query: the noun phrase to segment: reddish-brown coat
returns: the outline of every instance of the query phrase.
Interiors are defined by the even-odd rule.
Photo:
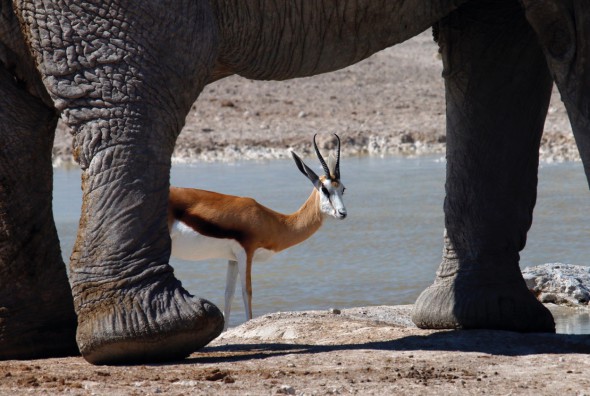
[[[182,222],[200,234],[209,237],[234,239],[243,247],[246,253],[246,288],[248,296],[250,310],[248,318],[252,318],[251,305],[252,292],[251,281],[251,266],[255,251],[260,248],[276,252],[283,250],[302,242],[315,233],[322,225],[323,217],[319,207],[319,195],[315,188],[308,199],[296,213],[285,215],[272,210],[260,204],[251,198],[233,196],[198,189],[170,187],[168,218],[169,229],[175,220]]]

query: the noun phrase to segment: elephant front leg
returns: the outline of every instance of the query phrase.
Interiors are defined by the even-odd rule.
[[[76,318],[65,266],[62,259],[52,212],[52,175],[51,152],[57,119],[56,111],[43,104],[41,100],[26,92],[0,63],[0,360],[51,357],[78,354],[78,349],[75,342]]]
[[[80,227],[71,262],[71,282],[78,319],[77,341],[83,356],[92,363],[169,360],[182,358],[207,344],[222,331],[224,322],[221,312],[208,301],[193,297],[183,289],[168,263],[170,244],[166,220],[169,183],[170,151],[147,146],[145,142],[134,142],[106,148],[95,154],[83,174],[83,206]],[[154,126],[164,128],[154,120]]]
[[[554,322],[550,313],[527,289],[519,268],[519,253],[525,246],[527,233],[531,224],[536,195],[539,144],[551,91],[552,82],[537,39],[525,20],[523,12],[517,0],[470,2],[440,22],[440,46],[443,57],[447,105],[447,172],[445,208],[445,231],[443,260],[433,284],[420,295],[414,307],[413,320],[420,328],[481,328],[523,331],[554,331]]]
[[[76,134],[75,147],[82,168],[83,205],[77,240],[72,254],[70,279],[78,318],[77,342],[84,358],[95,364],[122,362],[160,361],[184,358],[194,351],[204,346],[221,333],[224,323],[223,316],[216,306],[208,301],[191,296],[176,278],[168,262],[170,254],[170,239],[167,224],[170,160],[174,145],[184,114],[178,114],[171,103],[159,102],[157,97],[142,100],[140,104],[126,103],[106,109],[69,108],[63,111]]]
[[[205,345],[222,332],[223,316],[213,304],[190,295],[176,278],[169,264],[170,242],[167,226],[170,160],[175,141],[190,107],[207,80],[214,62],[215,40],[208,1],[181,0],[173,3],[150,0],[138,2],[45,2],[41,8],[34,2],[22,0],[15,4],[49,94],[74,135],[74,152],[82,168],[83,205],[77,238],[71,258],[70,277],[75,308],[78,315],[77,343],[84,358],[94,364],[169,360],[182,358]]]

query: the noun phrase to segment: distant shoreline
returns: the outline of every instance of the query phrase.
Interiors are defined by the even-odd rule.
[[[290,159],[292,150],[303,156],[313,156],[311,143],[299,139],[291,144],[277,146],[268,141],[252,141],[242,145],[226,143],[201,145],[198,141],[191,144],[182,140],[177,146],[172,158],[172,164],[187,164],[221,162],[256,161],[265,161],[279,159]],[[413,157],[433,155],[445,155],[446,146],[443,135],[436,136],[419,139],[410,134],[396,135],[365,135],[359,134],[355,136],[344,136],[341,151],[342,157],[353,157],[362,156],[377,157],[396,156]],[[554,163],[580,161],[579,154],[573,138],[560,134],[544,137],[539,153],[540,163]],[[63,144],[61,150],[54,149],[52,160],[54,167],[69,166],[75,165],[71,149],[63,149]]]

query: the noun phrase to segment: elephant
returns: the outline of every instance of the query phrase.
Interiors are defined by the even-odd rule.
[[[184,290],[169,264],[170,242],[166,221],[171,154],[190,107],[207,84],[234,74],[253,80],[282,80],[313,75],[343,68],[433,27],[442,58],[446,97],[447,162],[443,259],[431,286],[424,290],[414,305],[412,320],[421,328],[499,329],[526,332],[555,332],[551,314],[527,289],[519,269],[519,252],[524,248],[535,205],[539,145],[553,83],[557,85],[569,116],[587,177],[590,181],[590,47],[590,2],[570,0],[360,0],[354,1],[176,0],[113,0],[0,0],[0,359],[35,358],[81,354],[89,363],[100,364],[165,361],[184,358],[213,340],[223,329],[223,316],[215,305]],[[72,130],[74,154],[82,170],[83,203],[78,233],[67,274],[61,255],[51,208],[52,192],[51,148],[58,117]]]

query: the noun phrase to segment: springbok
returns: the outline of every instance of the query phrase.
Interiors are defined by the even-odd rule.
[[[330,215],[337,219],[344,219],[347,214],[342,198],[345,188],[340,181],[339,159],[340,155],[340,138],[335,134],[337,141],[337,156],[329,155],[328,165],[319,152],[314,135],[313,144],[325,174],[319,178],[293,151],[292,156],[298,168],[312,183],[314,188],[310,196],[297,212],[287,215],[276,212],[260,204],[251,198],[226,195],[198,189],[171,187],[169,200],[168,223],[172,245],[172,256],[179,258],[194,261],[217,258],[228,259],[224,307],[225,329],[228,325],[238,271],[240,275],[243,301],[248,320],[252,319],[252,294],[251,273],[253,261],[266,261],[276,253],[302,242],[312,236],[320,227],[325,217]]]

